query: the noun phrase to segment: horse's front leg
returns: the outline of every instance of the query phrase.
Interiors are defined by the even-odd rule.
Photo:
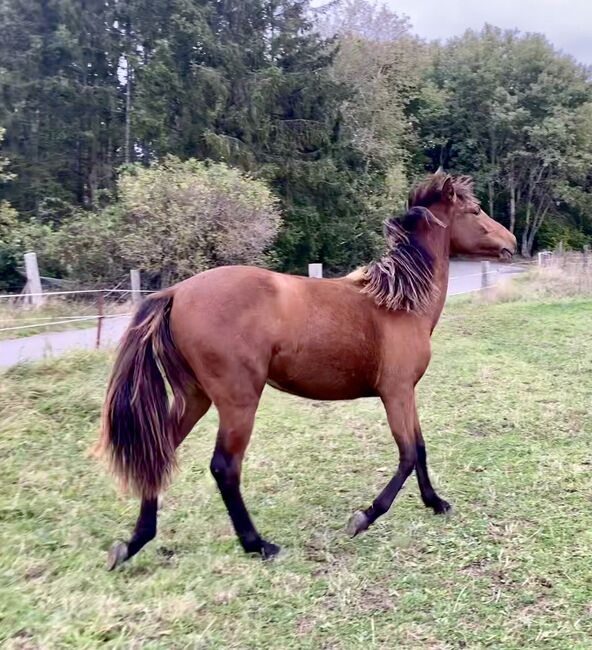
[[[432,508],[435,514],[444,514],[451,510],[451,505],[446,501],[440,498],[432,486],[430,479],[427,466],[427,454],[416,408],[415,407],[414,428],[417,458],[416,463],[416,473],[421,496],[422,500],[426,507]]]
[[[370,507],[363,511],[355,511],[348,524],[347,530],[350,535],[354,536],[365,530],[379,517],[388,511],[402,486],[415,467],[417,459],[417,449],[414,432],[414,421],[415,415],[413,386],[403,389],[399,387],[396,393],[381,396],[386,410],[389,425],[399,451],[399,461],[397,470],[386,486],[375,499]]]

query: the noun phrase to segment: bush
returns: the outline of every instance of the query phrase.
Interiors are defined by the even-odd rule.
[[[45,265],[49,263],[57,264],[62,270],[63,274],[86,285],[97,283],[103,285],[116,283],[124,278],[132,267],[123,259],[121,249],[121,237],[126,225],[120,205],[116,205],[96,213],[79,211],[56,232],[52,239],[47,242],[40,257],[40,261]]]
[[[268,250],[275,238],[281,221],[276,201],[265,184],[223,164],[210,164],[194,160],[182,161],[170,156],[161,164],[146,168],[136,165],[126,166],[121,172],[118,183],[118,202],[98,212],[76,210],[57,227],[31,223],[18,225],[18,242],[13,244],[20,255],[27,248],[38,253],[40,265],[46,274],[50,268],[56,273],[78,280],[83,283],[114,283],[125,277],[131,268],[137,268],[158,285],[165,286],[213,266],[228,264],[245,264],[266,265],[270,260]]]
[[[191,160],[183,162],[170,156],[162,164],[148,168],[138,166],[128,167],[118,181],[119,197],[125,225],[120,245],[123,258],[132,266],[148,272],[160,274],[162,285],[179,280],[210,267],[226,264],[266,264],[268,249],[275,239],[281,221],[275,198],[265,184],[221,163],[215,164]]]

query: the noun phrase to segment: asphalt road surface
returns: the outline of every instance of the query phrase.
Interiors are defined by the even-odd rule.
[[[49,332],[21,338],[0,341],[0,367],[9,367],[21,362],[42,359],[46,357],[58,356],[67,351],[75,349],[95,350],[96,342],[96,327],[86,329],[72,330],[60,332]],[[455,261],[450,262],[450,274],[448,295],[455,295],[480,290],[482,283],[480,261]],[[111,347],[117,344],[129,321],[129,316],[103,320],[101,339],[101,347]],[[520,267],[514,265],[491,262],[490,284],[494,284],[510,274],[522,271]]]

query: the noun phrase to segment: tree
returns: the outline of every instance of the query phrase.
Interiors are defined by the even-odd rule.
[[[381,242],[381,238],[376,236],[384,219],[404,206],[409,184],[409,178],[415,175],[417,166],[414,151],[418,149],[412,106],[419,96],[424,74],[429,62],[425,45],[410,35],[408,18],[398,16],[385,6],[366,0],[347,0],[335,4],[322,14],[319,24],[322,34],[335,39],[337,47],[331,68],[331,76],[337,85],[348,90],[342,96],[340,107],[340,130],[358,160],[356,173],[352,180],[358,201],[361,227],[370,235],[370,241],[363,254],[358,257],[358,263],[377,251],[371,249],[370,242]]]
[[[15,232],[18,226],[17,213],[6,200],[0,200],[0,289],[5,290],[13,288],[19,278],[15,272],[17,250],[17,246],[15,240]],[[0,156],[0,186],[14,178],[15,175],[6,170],[10,163],[7,158]],[[0,127],[0,145],[2,144],[5,130]]]
[[[0,184],[3,184],[15,178],[14,174],[7,170],[10,164],[10,162],[8,158],[0,156]],[[2,145],[4,139],[5,129],[0,126],[0,145]]]
[[[488,212],[505,217],[511,230],[519,232],[522,255],[531,256],[538,232],[546,219],[562,220],[570,217],[569,198],[574,196],[574,187],[583,187],[589,163],[589,109],[592,93],[587,70],[569,58],[559,53],[540,35],[521,35],[487,26],[479,35],[471,31],[435,50],[434,63],[428,78],[438,91],[435,110],[424,112],[426,119],[421,123],[422,135],[430,157],[450,169],[474,175],[481,194],[487,196]]]
[[[420,41],[410,35],[408,21],[382,6],[363,0],[350,0],[336,6],[336,10],[325,16],[326,30],[333,30],[338,39],[338,48],[331,71],[338,82],[350,90],[341,107],[344,125],[353,144],[368,160],[387,167],[395,166],[403,171],[410,158],[410,151],[416,143],[407,109],[418,96],[423,76],[429,63],[426,49]]]
[[[118,54],[114,43],[112,3],[95,0],[84,0],[80,2],[49,0],[7,0],[0,5],[0,31],[3,36],[0,43],[0,119],[6,127],[6,143],[9,154],[18,172],[18,179],[9,190],[10,199],[21,215],[35,215],[40,204],[46,197],[57,197],[68,202],[93,206],[99,188],[112,185],[114,167],[117,163],[118,129]]]

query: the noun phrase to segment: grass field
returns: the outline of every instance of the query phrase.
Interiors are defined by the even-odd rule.
[[[390,513],[359,539],[349,540],[342,531],[352,510],[368,504],[392,474],[397,457],[378,401],[314,404],[267,390],[245,466],[244,495],[260,531],[287,551],[279,560],[268,563],[241,554],[208,468],[217,423],[211,411],[187,440],[181,451],[181,471],[165,498],[158,538],[119,572],[104,571],[105,554],[114,538],[127,538],[137,513],[137,502],[117,496],[111,481],[85,453],[94,439],[110,358],[105,354],[72,355],[60,361],[13,368],[0,379],[0,644],[7,648],[380,648],[592,648],[592,300],[484,305],[461,301],[449,305],[434,338],[434,358],[420,389],[420,410],[433,478],[442,496],[455,504],[454,515],[439,519],[422,507],[414,477],[410,479]]]

